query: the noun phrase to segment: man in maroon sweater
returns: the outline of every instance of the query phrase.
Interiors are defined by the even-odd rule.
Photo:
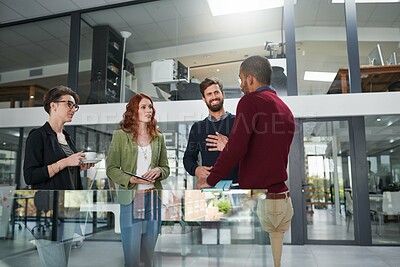
[[[240,100],[237,107],[236,116],[229,140],[207,178],[198,179],[198,188],[204,188],[212,186],[228,175],[231,170],[239,163],[239,184],[241,189],[266,189],[265,198],[258,200],[257,213],[264,230],[269,233],[275,267],[280,266],[284,234],[289,228],[293,213],[292,202],[286,185],[288,156],[295,129],[294,117],[285,103],[279,98],[274,90],[270,85],[272,68],[267,58],[259,56],[252,56],[243,61],[240,67],[241,88],[245,95]]]

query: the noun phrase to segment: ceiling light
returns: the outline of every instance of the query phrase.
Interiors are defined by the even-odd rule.
[[[336,75],[336,73],[330,72],[321,72],[305,71],[304,78],[304,80],[311,81],[316,81],[331,82],[335,79]]]
[[[400,0],[355,0],[356,3],[393,3],[400,2]],[[332,3],[344,3],[344,0],[332,0]]]
[[[388,142],[393,143],[394,141],[394,139],[390,139],[390,141]]]
[[[259,10],[275,8],[279,7],[283,7],[284,0],[245,0],[247,1],[239,0],[207,0],[209,6],[211,10],[213,16],[216,16],[229,14],[240,13]]]
[[[381,120],[381,118],[377,118],[376,121],[380,122]]]
[[[30,98],[33,99],[34,97],[34,95],[31,95]]]

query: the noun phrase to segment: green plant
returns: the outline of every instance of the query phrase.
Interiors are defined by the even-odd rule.
[[[219,212],[223,212],[225,214],[229,213],[231,210],[231,204],[229,200],[225,200],[226,199],[222,200],[219,200],[217,204],[218,210]]]

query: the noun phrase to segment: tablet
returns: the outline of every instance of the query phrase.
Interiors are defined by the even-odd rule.
[[[214,187],[206,188],[202,188],[201,191],[204,192],[221,191],[226,191],[230,190],[230,186],[232,185],[232,180],[220,180]]]
[[[122,170],[123,172],[127,174],[135,177],[136,178],[150,182],[153,182],[153,180],[139,176],[130,172],[127,172]]]

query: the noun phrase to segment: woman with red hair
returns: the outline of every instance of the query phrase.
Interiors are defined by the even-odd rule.
[[[140,261],[144,262],[145,266],[152,266],[153,254],[161,224],[161,216],[160,195],[157,201],[152,201],[154,194],[159,194],[158,190],[162,189],[161,180],[166,179],[170,172],[164,138],[162,134],[156,127],[155,111],[152,99],[144,93],[139,93],[131,98],[123,115],[123,119],[120,123],[120,128],[114,132],[106,161],[108,177],[115,183],[119,185],[118,194],[118,200],[121,205],[121,236],[124,255],[125,266],[139,266]]]

